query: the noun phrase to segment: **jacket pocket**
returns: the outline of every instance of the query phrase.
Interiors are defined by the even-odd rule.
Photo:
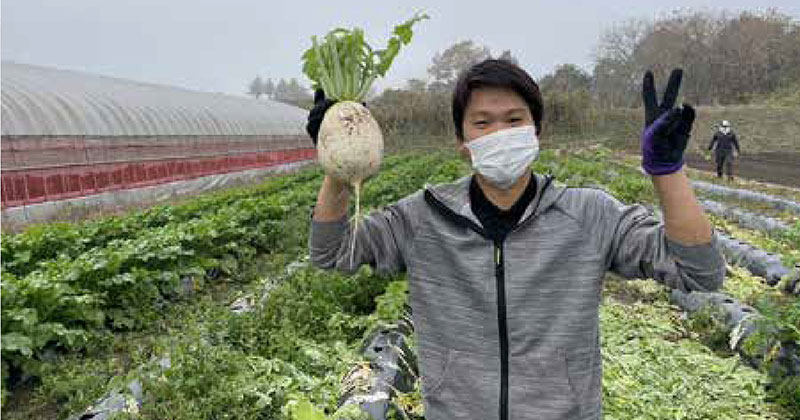
[[[599,416],[602,409],[602,360],[599,348],[586,348],[582,349],[572,349],[566,352],[568,378],[571,386],[575,393],[581,410],[582,416],[589,418],[594,418]]]
[[[580,408],[577,393],[571,382],[568,373],[566,352],[561,348],[555,349],[544,349],[537,352],[512,358],[512,364],[510,368],[510,391],[509,410],[510,418],[519,419],[556,420],[580,419]]]
[[[426,365],[422,380],[422,390],[426,397],[432,397],[438,395],[444,381],[447,377],[450,366],[454,357],[455,350],[449,350],[442,354],[435,352],[426,352],[422,357],[426,360],[421,361]]]
[[[439,355],[440,361],[432,360],[425,364],[433,370],[423,378],[423,396],[425,400],[425,418],[429,420],[482,420],[495,418],[497,414],[498,404],[497,398],[499,390],[496,372],[487,367],[487,360],[480,356],[472,353],[450,349]]]

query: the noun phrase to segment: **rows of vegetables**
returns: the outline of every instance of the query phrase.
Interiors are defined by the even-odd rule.
[[[67,355],[102,354],[101,358],[119,352],[115,348],[129,336],[164,327],[165,315],[173,304],[217,288],[267,287],[263,272],[305,255],[309,216],[322,176],[320,170],[310,170],[294,175],[272,180],[260,186],[215,194],[176,205],[159,206],[139,213],[76,224],[56,224],[39,226],[19,235],[4,235],[2,242],[3,277],[2,304],[4,399],[6,385],[18,386],[36,380],[48,381],[53,361]],[[344,328],[355,330],[364,329],[346,317],[328,316],[333,306],[372,308],[385,280],[350,279],[330,282],[329,277],[309,275],[307,280],[294,275],[296,281],[317,282],[319,287],[332,286],[332,290],[311,294],[295,289],[286,296],[310,296],[302,310],[293,311],[276,296],[275,322],[279,323],[284,312],[313,317],[282,326],[293,338],[284,345],[293,345],[303,336],[293,337],[305,328],[317,327],[334,337]],[[439,182],[453,177],[454,164],[443,162],[440,156],[406,162],[399,158],[386,162],[381,180],[376,180],[365,199],[366,205],[394,201],[426,182]],[[261,334],[274,338],[277,332],[274,328],[259,328]],[[84,394],[80,390],[64,390],[69,400]],[[87,402],[82,399],[78,405],[67,404],[70,411]],[[244,342],[259,340],[257,336],[240,338]],[[347,304],[344,296],[350,294],[355,303]],[[360,332],[338,335],[345,343],[351,334]],[[138,353],[125,344],[127,353]],[[319,320],[327,320],[328,324],[317,325]],[[337,321],[347,325],[334,328]],[[251,331],[246,329],[238,333],[248,335]]]
[[[734,258],[728,251],[728,278],[722,289],[727,301],[734,300],[739,308],[753,309],[758,316],[737,325],[732,325],[731,317],[719,308],[707,308],[694,316],[692,323],[694,330],[704,330],[705,343],[717,351],[738,352],[750,366],[757,366],[771,377],[766,385],[770,392],[770,397],[789,409],[794,417],[800,416],[800,300],[797,296],[800,285],[800,217],[793,209],[711,192],[705,189],[695,188],[701,201],[712,199],[732,208],[746,208],[763,216],[785,221],[786,230],[762,230],[747,228],[732,220],[713,214],[708,215],[718,233],[747,247],[761,251],[762,263],[777,261],[784,269],[782,279],[769,279],[761,273],[753,273],[752,265]],[[604,149],[574,152],[558,161],[538,163],[538,170],[558,173],[568,184],[601,187],[611,192],[624,201],[646,203],[656,206],[655,194],[650,181],[638,171],[638,158],[615,153]],[[721,188],[746,192],[748,188],[772,201],[785,201],[796,203],[797,191],[780,187],[741,181],[735,185],[725,184]],[[691,175],[702,182],[716,181],[711,177],[697,171],[687,170]],[[749,330],[745,339],[737,336],[745,325]]]
[[[326,418],[338,410],[342,379],[355,366],[366,363],[359,352],[363,340],[377,325],[401,318],[407,288],[404,277],[382,278],[365,269],[351,277],[309,268],[305,260],[310,210],[323,177],[321,170],[314,168],[258,185],[210,195],[134,213],[75,224],[42,225],[2,239],[2,299],[3,415],[9,418],[66,417],[78,415],[113,389],[139,378],[144,398],[121,413],[132,418]],[[729,348],[721,321],[707,314],[685,318],[662,287],[649,280],[623,281],[607,278],[602,311],[605,410],[608,418],[788,418],[798,414],[798,379],[783,375],[769,362],[755,370]],[[568,153],[544,152],[534,170],[551,173],[566,184],[604,187],[624,201],[654,203],[655,196],[649,179],[605,149]],[[755,307],[765,318],[765,334],[752,334],[748,346],[770,346],[775,353],[788,343],[800,344],[800,301],[741,268],[731,266],[723,292]],[[468,167],[455,156],[442,154],[396,156],[385,161],[379,175],[364,185],[362,204],[367,210],[393,202],[428,183],[446,182],[468,173]],[[782,255],[787,265],[798,261],[797,222],[785,233],[766,233],[744,228],[720,218],[713,218],[718,229]],[[413,391],[395,393],[389,418],[423,418],[418,382]],[[245,313],[231,310],[230,303],[245,301],[253,308]],[[170,364],[152,369],[152,365],[166,356]],[[286,275],[285,269],[294,261],[299,268]],[[791,215],[774,213],[791,223]]]

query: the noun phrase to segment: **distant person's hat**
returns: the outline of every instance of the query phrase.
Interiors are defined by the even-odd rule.
[[[724,119],[721,123],[721,126],[724,127],[730,127],[730,125],[729,121],[725,120]]]

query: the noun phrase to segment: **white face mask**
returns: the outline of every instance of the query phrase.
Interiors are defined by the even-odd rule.
[[[534,125],[528,125],[498,131],[472,140],[465,144],[470,151],[473,169],[484,177],[495,186],[507,191],[529,168],[530,164],[538,158],[539,150],[539,145]]]
[[[730,127],[723,126],[721,129],[721,132],[724,134],[728,134],[730,131]]]

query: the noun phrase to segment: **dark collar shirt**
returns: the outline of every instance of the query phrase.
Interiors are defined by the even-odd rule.
[[[486,196],[480,187],[475,176],[473,175],[470,186],[469,192],[471,209],[476,216],[487,233],[495,242],[502,242],[510,231],[517,225],[528,206],[536,195],[537,187],[536,177],[532,175],[523,193],[517,201],[508,209],[502,209],[493,204]]]

